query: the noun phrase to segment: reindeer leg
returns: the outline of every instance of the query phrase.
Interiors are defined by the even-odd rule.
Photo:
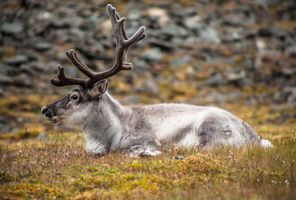
[[[144,157],[148,156],[157,156],[161,154],[161,151],[158,150],[154,148],[147,148],[143,151],[145,152],[143,152],[139,155]]]
[[[160,147],[160,143],[150,138],[143,137],[144,134],[140,134],[142,137],[137,137],[131,138],[129,137],[122,141],[122,148],[124,153],[132,157],[156,156],[161,154]]]
[[[157,148],[152,146],[137,145],[133,145],[135,146],[131,146],[128,150],[127,149],[125,153],[131,157],[140,157],[157,156],[161,154],[161,151],[157,150]]]

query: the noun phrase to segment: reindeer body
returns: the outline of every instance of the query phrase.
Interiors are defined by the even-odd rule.
[[[74,123],[80,121],[84,131],[86,142],[86,151],[93,154],[101,155],[108,152],[117,151],[123,152],[133,156],[146,155],[154,156],[159,154],[161,149],[175,145],[181,147],[190,147],[200,149],[207,149],[218,146],[231,146],[238,147],[247,144],[262,144],[267,146],[271,144],[265,140],[261,140],[259,136],[255,133],[249,125],[230,113],[222,109],[214,107],[199,106],[195,106],[184,104],[160,104],[144,106],[123,106],[106,92],[97,102],[90,102],[89,105],[83,105],[79,110],[80,115],[74,117],[70,115],[68,121]],[[86,116],[80,113],[88,113]]]
[[[63,67],[58,66],[58,79],[51,79],[51,83],[57,87],[72,85],[77,85],[81,86],[71,92],[63,98],[57,101],[43,107],[41,113],[50,121],[54,123],[64,121],[69,124],[80,125],[85,133],[86,147],[87,152],[100,155],[113,151],[120,151],[133,156],[142,156],[146,155],[153,156],[160,154],[162,148],[174,145],[182,147],[191,147],[201,149],[207,149],[217,146],[241,146],[245,144],[260,144],[263,146],[271,146],[270,142],[262,139],[254,132],[250,126],[230,113],[222,109],[211,107],[195,106],[184,104],[164,104],[145,106],[123,106],[115,100],[107,93],[108,83],[106,79],[116,74],[122,70],[132,70],[134,64],[127,62],[127,52],[129,47],[141,40],[145,37],[145,27],[140,27],[130,38],[126,33],[124,25],[126,19],[118,14],[113,6],[109,4],[106,9],[110,19],[116,40],[115,62],[111,68],[101,72],[95,72],[84,64],[78,57],[74,49],[69,50],[66,54],[77,69],[86,75],[88,78],[84,80],[79,78],[72,78],[65,75]]]

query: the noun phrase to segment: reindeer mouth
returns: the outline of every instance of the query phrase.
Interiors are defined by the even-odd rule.
[[[56,124],[60,122],[61,120],[61,118],[57,116],[55,116],[51,118],[47,118],[48,121],[54,124]]]
[[[54,124],[56,124],[61,121],[62,121],[63,117],[61,116],[56,115],[53,111],[53,110],[48,107],[49,106],[45,106],[41,109],[41,113],[43,116],[44,117],[50,122]]]
[[[62,121],[62,118],[57,116],[50,117],[44,116],[46,119],[48,121],[53,124],[57,124]]]

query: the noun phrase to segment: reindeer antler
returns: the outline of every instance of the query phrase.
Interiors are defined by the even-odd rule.
[[[132,37],[128,38],[125,30],[124,25],[126,18],[124,17],[121,18],[114,7],[109,3],[106,8],[108,14],[111,21],[113,30],[116,40],[116,44],[115,61],[112,67],[102,72],[96,72],[91,69],[79,59],[74,49],[73,48],[66,52],[67,56],[76,68],[78,69],[88,77],[88,79],[84,80],[77,78],[70,78],[65,75],[63,67],[58,66],[58,79],[52,79],[51,83],[56,86],[79,85],[85,88],[92,87],[92,85],[102,80],[110,77],[122,70],[129,70],[133,69],[133,64],[126,61],[127,53],[129,46],[145,38],[145,26],[140,27]]]

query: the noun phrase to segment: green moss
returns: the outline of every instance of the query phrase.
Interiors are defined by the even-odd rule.
[[[0,171],[0,182],[1,184],[12,181],[13,179],[13,178],[9,173],[2,171]]]
[[[0,193],[4,196],[1,196],[5,199],[7,199],[14,198],[12,199],[19,198],[31,199],[33,198],[54,199],[60,197],[61,197],[59,189],[54,187],[50,187],[46,185],[38,183],[36,184],[24,183],[20,183],[18,184],[1,186],[0,189]]]

